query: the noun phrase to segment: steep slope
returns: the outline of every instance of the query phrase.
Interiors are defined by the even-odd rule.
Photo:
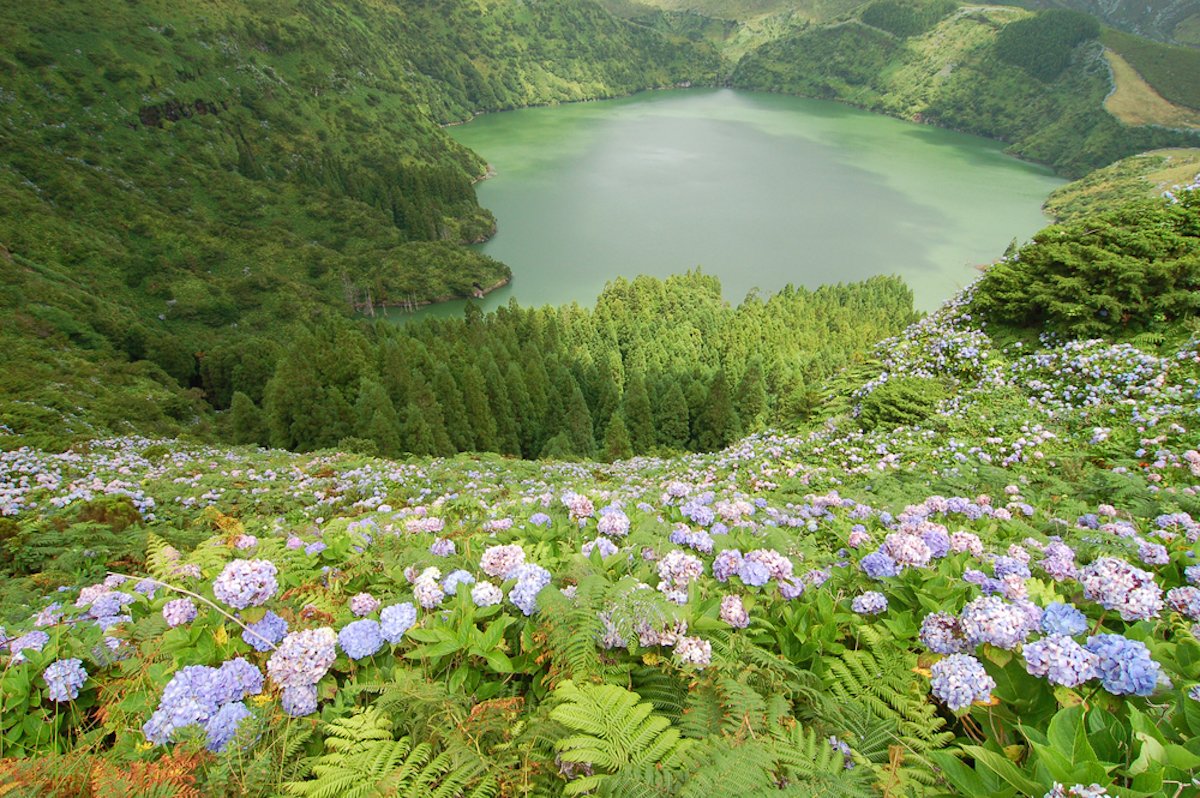
[[[878,346],[877,357],[830,382],[821,424],[752,436],[718,453],[610,464],[514,461],[491,456],[397,462],[330,452],[309,455],[120,437],[59,455],[33,450],[0,454],[0,617],[1,783],[32,794],[325,795],[436,794],[451,798],[502,795],[796,796],[1184,795],[1199,762],[1196,667],[1200,659],[1200,453],[1196,448],[1200,340],[1186,318],[1162,318],[1151,304],[1103,321],[1116,338],[1069,340],[1062,325],[1009,327],[987,309],[991,298],[1030,299],[1050,288],[1077,299],[1070,277],[1039,268],[1063,252],[1114,255],[1147,274],[1175,258],[1179,274],[1200,280],[1200,200],[1182,191],[1177,203],[1152,202],[1048,232],[940,310]],[[1029,294],[1009,290],[1003,270],[1024,265]]]
[[[1200,3],[1195,0],[1157,0],[1153,2],[1141,2],[1137,0],[1022,0],[1013,4],[1035,9],[1056,8],[1065,8],[1079,11],[1093,15],[1114,28],[1149,38],[1163,41],[1200,46]]]
[[[1015,8],[973,6],[951,11],[936,25],[891,32],[858,20],[808,29],[767,43],[743,57],[729,79],[734,86],[842,100],[869,109],[1009,141],[1013,154],[1051,164],[1064,174],[1076,176],[1125,156],[1156,147],[1189,146],[1200,138],[1194,132],[1126,126],[1104,110],[1103,103],[1111,88],[1111,77],[1095,32],[1087,32],[1085,22],[1044,15],[1035,17]],[[1069,33],[1080,25],[1082,33]]]
[[[9,5],[0,8],[0,176],[2,277],[5,284],[2,339],[25,354],[30,369],[4,376],[4,399],[25,397],[39,370],[60,371],[80,406],[88,405],[86,380],[75,380],[70,360],[149,361],[141,373],[168,391],[204,386],[204,354],[230,339],[243,349],[268,352],[288,324],[379,303],[416,302],[466,295],[509,279],[507,267],[458,245],[490,235],[494,220],[476,201],[472,185],[486,164],[447,137],[438,125],[482,110],[620,94],[689,79],[712,79],[716,56],[611,16],[585,0],[558,0],[530,5],[520,2],[400,4],[375,0],[345,5],[293,0],[264,3],[109,2]],[[25,346],[29,330],[58,347]]]

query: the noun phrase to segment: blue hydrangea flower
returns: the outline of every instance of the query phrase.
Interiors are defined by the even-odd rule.
[[[1113,634],[1100,634],[1088,638],[1086,649],[1098,657],[1097,667],[1103,688],[1112,694],[1148,696],[1152,693],[1159,677],[1160,665],[1151,658],[1149,651],[1143,643]]]
[[[417,614],[414,604],[408,602],[388,606],[381,611],[381,633],[384,640],[393,645],[399,643],[403,636],[416,622]]]
[[[985,596],[973,600],[965,606],[959,618],[965,638],[972,645],[989,643],[1003,649],[1012,650],[1029,635],[1029,617],[1021,608],[1008,603],[996,596]]]
[[[528,617],[538,611],[536,600],[538,594],[551,580],[551,573],[541,566],[531,563],[524,563],[509,573],[507,578],[517,578],[517,584],[511,589],[508,600]]]
[[[316,684],[325,674],[336,658],[335,645],[338,637],[330,627],[290,632],[280,644],[267,663],[267,670],[273,682],[282,687]]]
[[[931,667],[931,693],[951,710],[956,711],[967,707],[976,701],[988,701],[991,697],[990,691],[996,687],[996,683],[976,658],[966,654],[952,654],[937,662]]]
[[[899,569],[896,563],[888,554],[878,550],[865,555],[858,565],[869,578],[876,580],[893,577],[899,573]]]
[[[456,591],[460,585],[468,585],[472,584],[476,581],[473,575],[463,569],[458,569],[447,575],[443,581],[443,588],[445,593],[449,595],[456,595]]]
[[[362,619],[348,624],[338,633],[338,641],[343,650],[351,659],[358,660],[373,655],[384,645],[380,623],[372,619]]]
[[[1059,635],[1074,636],[1084,633],[1088,628],[1088,622],[1086,616],[1073,605],[1060,602],[1054,602],[1046,607],[1042,615],[1040,624],[1042,631],[1049,635]]]
[[[243,630],[242,639],[256,651],[261,652],[272,650],[284,639],[288,632],[289,626],[286,620],[271,611],[267,611],[265,615],[258,621],[247,625],[250,631]]]
[[[743,559],[738,570],[738,576],[745,585],[752,587],[759,587],[765,585],[770,579],[770,570],[764,563],[754,560]]]
[[[234,738],[241,723],[253,715],[243,702],[237,701],[223,705],[205,724],[206,744],[208,750],[219,753],[224,750],[227,744]]]
[[[264,684],[264,678],[260,669],[243,658],[239,657],[222,663],[212,676],[212,686],[219,704],[242,700],[248,696],[261,694]]]
[[[47,696],[53,701],[60,703],[73,700],[78,697],[80,689],[87,680],[88,675],[79,658],[57,660],[49,665],[42,673],[47,685]]]

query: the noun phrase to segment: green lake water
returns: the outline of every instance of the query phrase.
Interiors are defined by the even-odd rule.
[[[667,275],[698,267],[720,278],[727,299],[737,303],[754,288],[768,294],[789,283],[811,287],[887,274],[899,274],[914,290],[919,308],[932,309],[978,275],[977,266],[997,260],[1013,237],[1023,241],[1049,221],[1039,206],[1061,182],[1046,169],[1006,156],[997,142],[872,114],[836,103],[728,90],[653,91],[618,100],[573,104],[486,115],[451,130],[453,137],[485,157],[496,174],[477,186],[479,201],[498,218],[498,234],[479,248],[512,267],[514,283],[489,295],[480,305],[489,310],[515,297],[522,305],[578,303],[590,306],[607,281],[618,276]],[[446,316],[463,312],[459,301],[422,311]]]

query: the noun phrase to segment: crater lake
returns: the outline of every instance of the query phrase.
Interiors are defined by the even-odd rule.
[[[788,284],[808,286],[860,280],[878,274],[898,274],[914,289],[918,308],[931,310],[979,275],[978,267],[998,259],[1014,236],[1023,241],[1050,221],[1040,209],[1043,201],[1062,181],[1045,168],[1005,155],[999,142],[874,114],[833,102],[722,89],[650,91],[625,98],[487,114],[449,130],[454,138],[485,157],[495,174],[476,186],[480,202],[495,213],[499,232],[478,248],[512,267],[514,281],[480,301],[486,311],[515,298],[523,305],[578,303],[590,306],[607,281],[618,276],[667,275],[697,268],[720,278],[726,299],[736,303],[755,289],[768,294]],[[464,302],[451,302],[425,309],[420,314],[459,315]]]

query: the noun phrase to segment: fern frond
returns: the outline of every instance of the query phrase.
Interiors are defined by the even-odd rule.
[[[311,764],[311,778],[284,783],[285,793],[313,798],[367,798],[378,794],[409,798],[461,798],[479,775],[478,763],[457,764],[447,752],[436,752],[429,742],[413,745],[410,736],[393,739],[391,720],[376,708],[370,708],[324,725],[326,751]]]
[[[556,747],[560,760],[590,765],[611,774],[630,766],[643,766],[660,762],[686,743],[668,719],[654,713],[652,704],[641,700],[638,694],[614,685],[576,685],[567,679],[557,687],[553,695],[560,703],[551,710],[550,717],[576,733],[557,741]],[[575,780],[567,785],[565,794],[579,794],[597,786],[604,779],[600,773]]]

